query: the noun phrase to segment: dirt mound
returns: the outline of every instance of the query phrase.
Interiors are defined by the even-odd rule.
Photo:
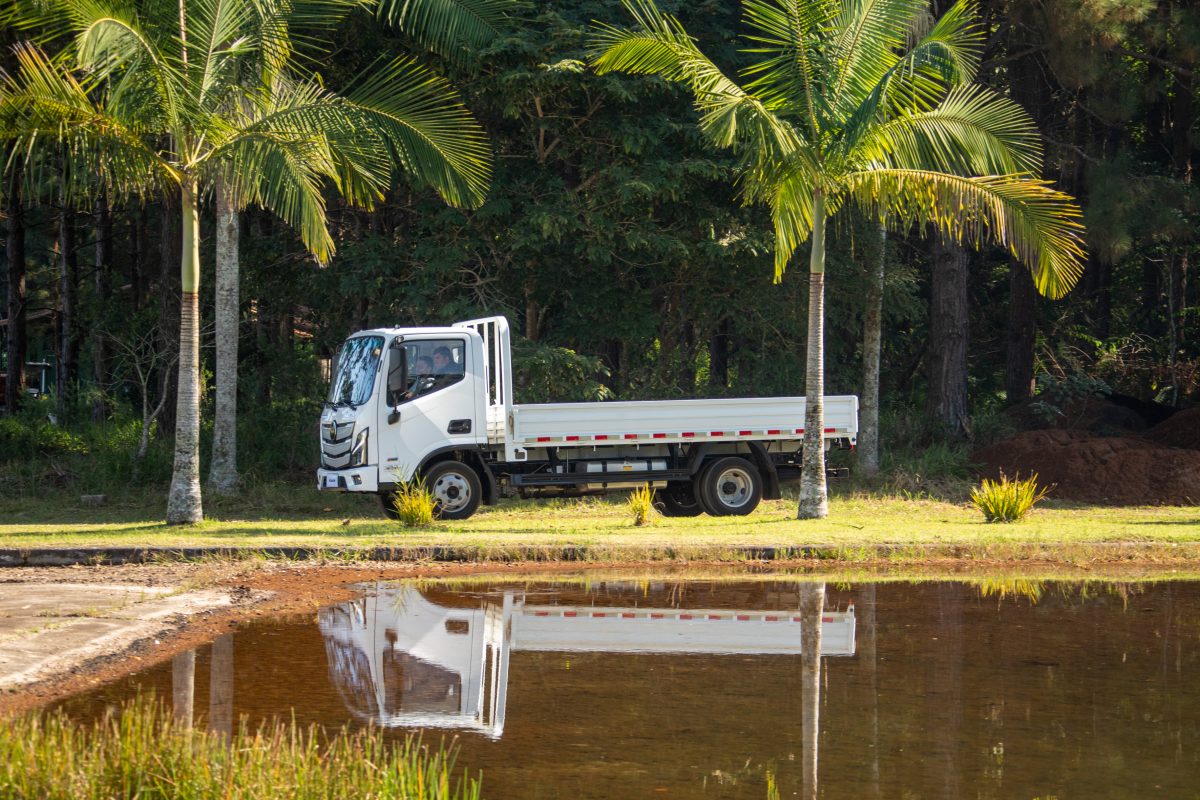
[[[1019,430],[1067,429],[1088,431],[1106,436],[1116,436],[1147,430],[1150,426],[1145,417],[1136,410],[1124,404],[1108,398],[1096,397],[1073,399],[1059,407],[1037,399],[1026,401],[1010,408],[1005,412]]]
[[[1158,444],[1170,447],[1183,448],[1194,450],[1200,450],[1200,408],[1193,408],[1177,412],[1166,420],[1153,428],[1145,434],[1146,438]]]
[[[1042,484],[1055,484],[1051,498],[1121,505],[1150,504],[1188,505],[1200,504],[1200,453],[1168,447],[1156,442],[1130,436],[1106,437],[1083,431],[1041,430],[1025,432],[977,451],[972,458],[983,476],[997,478],[999,474],[1027,476],[1036,472]]]

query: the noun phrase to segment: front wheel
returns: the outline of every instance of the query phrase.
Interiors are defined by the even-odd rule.
[[[655,492],[654,506],[666,517],[696,517],[705,512],[696,498],[692,484],[672,484]]]
[[[460,520],[469,518],[479,507],[482,496],[482,488],[480,480],[474,469],[459,461],[444,461],[433,465],[424,474],[425,485],[434,499],[434,516],[439,519]]]
[[[762,496],[762,480],[760,474],[751,463],[741,457],[724,457],[716,460],[702,471],[698,486],[699,498],[706,511],[715,516],[737,516],[750,514],[758,505]]]

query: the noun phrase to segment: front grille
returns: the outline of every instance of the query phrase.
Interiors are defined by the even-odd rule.
[[[329,469],[342,469],[348,467],[356,425],[352,422],[339,423],[333,422],[321,424],[321,440],[322,466]]]

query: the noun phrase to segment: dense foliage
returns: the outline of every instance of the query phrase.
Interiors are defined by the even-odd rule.
[[[528,356],[517,400],[796,394],[803,392],[806,291],[803,270],[773,284],[773,232],[768,211],[744,205],[732,185],[735,156],[705,147],[687,93],[654,78],[594,74],[585,65],[595,21],[626,24],[617,0],[550,1],[525,6],[503,36],[465,60],[425,55],[422,61],[451,80],[492,141],[495,171],[487,201],[477,210],[450,209],[432,192],[399,180],[374,211],[353,208],[328,193],[328,217],[337,255],[318,265],[291,230],[254,207],[242,213],[242,448],[250,470],[275,468],[259,451],[281,437],[270,419],[295,420],[294,469],[316,465],[310,423],[322,395],[322,364],[346,334],[370,325],[439,323],[486,314],[507,313]],[[1200,340],[1194,334],[1200,300],[1194,274],[1198,202],[1191,172],[1197,142],[1196,63],[1200,56],[1200,26],[1188,5],[1172,0],[1156,3],[989,0],[979,5],[988,37],[979,79],[1026,107],[1046,139],[1044,177],[1080,199],[1087,227],[1088,262],[1079,286],[1062,300],[1045,300],[1026,288],[1001,249],[970,254],[967,385],[977,418],[1030,392],[1040,372],[1045,386],[1077,376],[1142,400],[1184,405],[1200,400]],[[123,420],[139,414],[142,393],[127,357],[96,346],[95,330],[129,340],[161,323],[175,330],[179,234],[161,197],[149,194],[103,207],[64,207],[52,191],[52,165],[47,165],[44,195],[17,197],[8,167],[4,207],[23,211],[30,361],[57,362],[66,300],[74,303],[66,336],[79,348],[63,404],[36,406],[29,414]],[[920,228],[889,237],[886,253],[882,388],[885,416],[916,437],[928,387],[925,369],[940,343],[930,337],[930,245]],[[828,394],[859,391],[864,297],[880,243],[872,224],[842,214],[828,233],[825,368]],[[365,12],[345,19],[320,67],[326,86],[337,92],[371,64],[412,48]],[[732,0],[662,3],[726,72],[738,73],[739,4]],[[205,237],[212,236],[212,197],[204,197],[201,220]],[[159,380],[146,387],[155,402],[171,383]],[[211,319],[212,296],[203,295],[202,318]],[[171,431],[170,403],[158,426]]]

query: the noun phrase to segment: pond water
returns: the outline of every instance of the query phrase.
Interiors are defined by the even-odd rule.
[[[426,741],[457,740],[460,766],[482,774],[485,798],[766,797],[769,774],[783,796],[835,798],[1200,798],[1200,583],[1141,584],[997,582],[945,582],[836,585],[789,579],[696,581],[664,580],[471,584],[467,587],[383,583],[364,587],[362,598],[308,615],[250,624],[198,651],[63,703],[70,714],[88,719],[148,688],[175,701],[199,725],[228,729],[232,719],[281,716],[329,727],[379,725],[398,738],[422,730]]]

